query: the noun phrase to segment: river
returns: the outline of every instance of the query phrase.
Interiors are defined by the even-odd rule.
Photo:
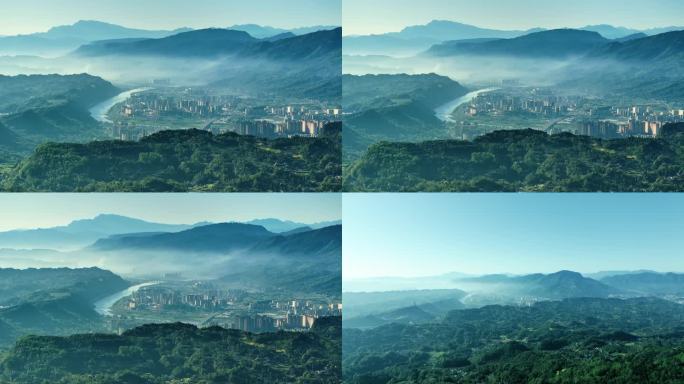
[[[500,88],[487,88],[468,93],[460,97],[442,105],[434,110],[437,118],[443,121],[448,122],[454,122],[452,115],[455,109],[456,109],[462,105],[468,103],[481,94],[493,91]]]
[[[129,288],[104,298],[100,300],[95,303],[95,310],[100,314],[104,316],[111,316],[112,314],[111,310],[114,304],[123,298],[130,296],[138,291],[142,288],[146,287],[160,284],[160,282],[148,282],[129,287]]]
[[[139,88],[123,92],[92,107],[89,111],[92,117],[96,120],[100,122],[109,123],[113,122],[108,118],[107,114],[111,109],[111,108],[120,103],[123,102],[129,98],[134,94],[146,91],[152,88]]]

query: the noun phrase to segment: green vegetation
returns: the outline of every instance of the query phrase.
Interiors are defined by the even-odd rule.
[[[64,269],[28,269],[24,270],[0,269],[0,305],[8,308],[0,308],[0,349],[11,346],[17,339],[27,334],[48,335],[68,335],[77,332],[103,331],[106,324],[93,308],[93,304],[98,300],[127,288],[131,284],[111,272],[95,268],[83,269]]]
[[[663,128],[663,134],[656,139],[638,138],[607,140],[569,134],[549,135],[543,132],[531,130],[499,131],[477,138],[472,142],[451,140],[416,143],[379,143],[370,148],[363,157],[345,169],[345,191],[465,191],[498,192],[506,191],[607,192],[684,191],[684,124],[673,124]]]
[[[495,306],[450,312],[442,322],[417,325],[389,325],[367,331],[344,329],[344,382],[348,384],[493,383],[681,383],[684,379],[684,333],[681,325],[684,318],[684,306],[663,300],[642,298],[629,300],[609,299],[570,299],[563,301],[539,303],[531,307]]]
[[[27,269],[23,270],[11,269],[0,269],[0,305],[8,306],[33,297],[42,292],[66,289],[70,292],[77,294],[89,300],[94,300],[126,288],[129,284],[116,275],[109,271],[102,270],[98,268],[78,269],[61,268],[59,269]]]
[[[0,118],[0,166],[6,167],[7,164],[16,164],[20,158],[27,155],[40,144],[49,141],[64,141],[85,142],[104,137],[104,133],[98,123],[89,115],[88,108],[117,94],[121,91],[101,78],[85,74],[68,76],[52,75],[40,75],[7,77],[0,75],[0,115],[7,115]],[[0,168],[0,178],[5,171]]]
[[[345,159],[350,160],[357,158],[372,144],[382,141],[411,141],[443,138],[446,131],[443,123],[436,117],[433,109],[466,94],[468,90],[456,82],[446,77],[434,74],[416,75],[403,75],[373,75],[357,76],[347,75],[343,76],[343,97],[345,109],[352,113],[344,121],[344,151]]]
[[[303,333],[283,332],[256,335],[234,330],[227,330],[217,327],[202,329],[182,324],[148,325],[126,332],[120,336],[98,334],[70,336],[66,338],[52,337],[25,337],[8,352],[0,364],[0,382],[35,384],[73,384],[77,383],[100,384],[146,384],[187,383],[198,384],[221,383],[315,383],[328,384],[339,383],[341,379],[341,318],[318,319],[312,331]]]
[[[122,191],[219,191],[223,192],[244,191],[332,192],[341,190],[341,128],[339,124],[330,124],[321,138],[295,138],[270,140],[230,133],[217,135],[197,130],[163,131],[136,142],[108,141],[79,144],[50,143],[41,146],[29,157],[12,169],[2,182],[2,188],[8,191],[86,191],[91,192]]]
[[[64,76],[58,75],[4,76],[0,75],[0,113],[17,113],[36,108],[45,108],[62,105],[66,103],[73,103],[85,109],[91,107],[100,100],[104,100],[114,96],[121,91],[108,82],[98,77],[85,74]]]

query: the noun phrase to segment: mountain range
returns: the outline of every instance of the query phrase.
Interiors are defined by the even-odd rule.
[[[77,49],[74,54],[82,57],[126,55],[179,57],[190,58],[198,57],[207,58],[215,58],[225,56],[234,56],[244,59],[263,60],[300,61],[310,60],[314,57],[322,57],[340,52],[341,46],[339,39],[341,35],[341,28],[314,32],[304,35],[288,37],[273,41],[258,39],[243,31],[213,28],[179,33],[167,37],[154,39],[123,39],[103,40],[84,45]]]
[[[54,249],[58,250],[77,249],[90,245],[99,239],[119,234],[142,232],[176,232],[190,229],[194,225],[174,225],[155,223],[117,215],[103,214],[91,219],[76,220],[67,225],[49,228],[22,230],[16,230],[4,232],[0,232],[0,248],[29,249]]]
[[[228,26],[228,29],[243,31],[248,33],[255,38],[264,39],[271,39],[278,36],[289,36],[302,35],[324,30],[330,30],[338,28],[340,26],[323,26],[323,25],[290,29],[277,28],[268,26],[263,26],[255,24],[243,24],[239,25]]]
[[[426,50],[434,45],[450,41],[477,39],[510,39],[537,32],[545,31],[541,28],[535,28],[527,30],[502,30],[483,28],[457,22],[442,20],[434,20],[427,24],[406,27],[402,31],[375,35],[357,36],[344,36],[344,43],[345,55],[374,55],[411,56]],[[684,29],[684,27],[674,27],[656,28],[645,30],[639,30],[607,25],[592,25],[574,29],[595,32],[607,39],[622,39],[635,34],[654,35]]]
[[[565,58],[584,55],[594,49],[608,43],[610,41],[596,32],[567,29],[558,29],[556,30],[536,32],[509,39],[494,39],[457,41],[450,41],[431,47],[425,54],[435,56],[451,56],[468,55],[491,56],[537,57],[554,58]]]
[[[129,28],[114,24],[92,20],[81,20],[71,25],[56,26],[44,32],[12,36],[0,36],[0,55],[21,55],[54,56],[62,55],[78,48],[79,46],[97,41],[125,39],[158,39],[194,30],[186,27],[170,30],[152,30]],[[321,30],[334,29],[334,26],[317,26],[296,28],[289,30],[253,24],[235,25],[228,28],[233,30],[246,32],[258,39],[272,39],[278,36],[282,37],[300,35],[315,32]]]
[[[64,226],[34,229],[16,230],[0,232],[0,249],[40,249],[73,250],[83,248],[90,245],[101,246],[108,244],[124,244],[127,240],[126,234],[132,237],[149,236],[161,236],[194,229],[197,231],[185,236],[195,237],[209,236],[212,228],[216,229],[222,227],[211,227],[211,223],[203,222],[192,224],[163,224],[112,214],[102,214],[90,219],[76,220]],[[342,224],[340,221],[335,221],[307,224],[275,219],[260,219],[246,222],[246,224],[260,233],[262,228],[271,236],[309,231]],[[152,244],[155,240],[144,239]],[[221,224],[224,228],[232,224]],[[105,239],[100,243],[96,243],[100,239]],[[201,227],[208,227],[201,231]]]
[[[98,21],[82,20],[70,25],[56,26],[45,32],[22,35],[0,37],[0,55],[24,55],[53,56],[65,54],[81,45],[94,41],[102,40],[136,38],[160,38],[191,30],[187,27],[174,30],[161,31],[134,29],[128,28],[113,24]]]
[[[238,223],[205,224],[188,229],[170,233],[132,233],[112,236],[98,240],[88,248],[89,251],[104,252],[134,253],[145,251],[153,251],[165,253],[179,252],[201,254],[226,254],[241,251],[250,262],[264,258],[285,260],[289,263],[294,260],[313,260],[317,262],[326,262],[333,261],[333,265],[340,265],[341,243],[341,225],[279,234],[268,231],[262,226]]]
[[[461,288],[450,290],[413,290],[389,292],[361,292],[344,294],[347,315],[345,321],[345,328],[372,328],[391,323],[411,324],[432,321],[437,319],[453,309],[470,308],[477,308],[489,305],[506,305],[585,298],[601,299],[646,297],[661,298],[681,297],[684,293],[684,274],[643,271],[606,272],[595,274],[596,279],[586,277],[579,273],[571,271],[562,271],[551,274],[534,274],[517,276],[509,275],[487,275],[475,277],[456,277],[452,280],[453,286]]]

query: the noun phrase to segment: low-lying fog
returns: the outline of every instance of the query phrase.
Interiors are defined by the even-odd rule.
[[[483,86],[500,85],[503,80],[517,80],[521,85],[530,86],[549,86],[572,83],[574,80],[599,73],[608,73],[612,75],[638,70],[639,68],[612,61],[589,61],[579,57],[564,59],[518,58],[507,56],[467,56],[439,57],[422,55],[406,58],[396,58],[388,56],[354,56],[344,55],[343,60],[343,70],[345,74],[359,75],[372,74],[414,74],[435,73],[446,76],[466,86]]]
[[[294,267],[294,261],[288,261],[278,255],[268,254],[260,254],[243,250],[220,253],[160,250],[136,251],[97,251],[86,249],[75,251],[62,252],[51,250],[26,250],[0,249],[0,265],[4,268],[26,269],[31,268],[85,268],[96,267],[114,272],[116,274],[133,278],[174,273],[181,273],[185,278],[206,279],[215,279],[231,274],[237,274],[267,266],[271,268],[284,267]]]
[[[282,64],[263,60],[238,59],[231,57],[225,57],[212,59],[202,58],[181,58],[150,56],[126,56],[82,57],[69,55],[57,58],[45,58],[34,56],[0,56],[0,73],[8,76],[46,74],[57,74],[64,75],[85,73],[99,77],[118,85],[134,86],[151,83],[154,79],[169,79],[174,86],[197,86],[210,84],[220,80],[252,73],[285,73],[289,69]]]

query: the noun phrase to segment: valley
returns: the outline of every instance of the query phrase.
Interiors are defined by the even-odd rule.
[[[57,33],[79,35],[69,43],[81,42],[71,50],[57,56],[27,56],[0,57],[0,73],[4,73],[4,61],[11,60],[10,76],[0,76],[0,114],[0,190],[40,190],[149,191],[205,190],[220,191],[337,191],[341,189],[341,172],[338,158],[341,142],[325,127],[339,125],[341,113],[341,28],[326,27],[257,38],[243,31],[221,28],[169,31],[140,31],[98,22],[81,22],[45,32],[51,36]],[[212,166],[222,175],[203,182],[186,180],[184,187],[175,183],[171,174],[156,175],[142,163],[134,165],[143,174],[128,182],[124,173],[107,176],[97,172],[88,183],[79,182],[85,170],[66,167],[63,181],[52,180],[39,187],[13,181],[36,156],[43,170],[30,172],[62,172],[63,168],[41,154],[46,146],[108,146],[114,148],[119,144],[135,147],[146,138],[172,131],[193,131],[193,129],[218,135],[237,135],[248,155],[247,168],[230,164],[235,155],[228,155],[205,142],[200,146],[212,158],[228,159],[229,164]],[[305,164],[300,153],[287,153],[274,160],[281,150],[262,149],[262,144],[278,140],[286,147],[318,147],[311,157],[316,164]],[[290,182],[268,186],[239,178],[252,179],[262,173],[281,174]],[[165,169],[179,167],[155,148],[152,155]],[[95,168],[100,160],[89,154],[78,158]],[[29,35],[26,40],[42,41],[43,37]],[[3,36],[0,40],[1,53],[8,38]],[[266,32],[246,26],[261,34]],[[35,55],[43,54],[37,47]]]
[[[574,161],[555,150],[533,144],[527,148],[536,153],[513,155],[515,164],[530,163],[516,170],[509,167],[504,151],[516,151],[504,140],[498,152],[481,151],[494,156],[488,164],[502,172],[490,173],[479,159],[471,158],[467,169],[452,166],[474,153],[454,149],[499,137],[527,137],[499,131],[530,130],[544,132],[552,137],[572,135],[577,143],[585,137],[615,142],[609,146],[625,148],[635,143],[631,138],[652,139],[664,137],[662,132],[684,122],[684,110],[678,90],[684,74],[681,64],[683,31],[676,27],[631,33],[605,25],[579,28],[533,29],[525,31],[491,30],[449,21],[438,20],[427,24],[407,27],[403,31],[371,36],[345,36],[343,91],[345,116],[344,165],[344,191],[440,191],[445,192],[564,191],[568,192],[681,190],[681,173],[663,171],[649,160],[636,158],[644,167],[638,170],[624,163],[616,170],[603,160],[599,171],[587,164],[560,169],[543,163],[561,157],[567,162]],[[596,175],[613,181],[618,171],[648,182],[639,186],[639,182],[589,186],[583,181]],[[431,76],[455,83],[467,91],[453,97],[442,97],[444,84],[427,81]],[[677,143],[662,153],[674,170],[680,162]],[[558,169],[551,181],[533,174],[542,169]],[[376,86],[374,99],[360,96],[370,84]],[[449,146],[438,156],[423,151],[436,146]],[[423,93],[431,93],[439,102],[436,106],[421,97]],[[617,152],[618,157],[633,159],[633,153]],[[511,183],[512,173],[519,173],[522,180]],[[669,181],[665,185],[653,174],[659,174]],[[395,89],[407,91],[399,98]]]

